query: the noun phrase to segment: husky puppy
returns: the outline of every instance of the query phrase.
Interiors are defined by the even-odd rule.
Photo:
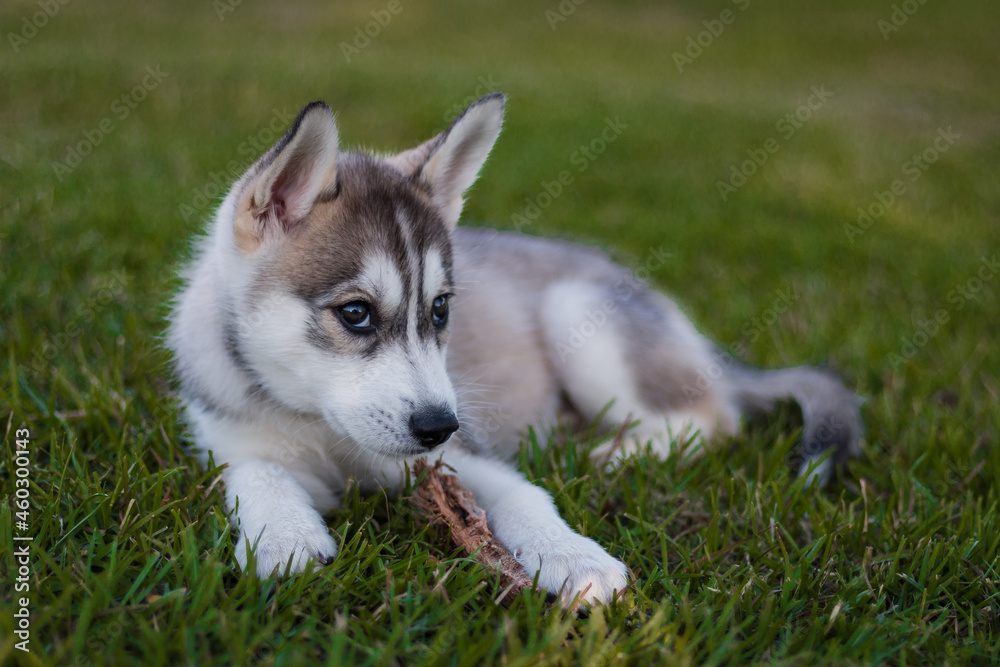
[[[442,457],[485,510],[493,532],[540,585],[568,602],[578,595],[587,603],[607,601],[627,585],[628,569],[594,541],[578,534],[559,516],[549,495],[502,460],[512,455],[529,425],[545,434],[566,411],[588,421],[598,418],[612,431],[629,422],[628,436],[597,448],[596,455],[612,461],[646,445],[665,456],[676,441],[734,433],[745,410],[766,408],[776,399],[796,399],[804,413],[803,469],[822,484],[837,465],[859,451],[862,429],[857,397],[831,374],[807,367],[765,371],[719,362],[719,351],[695,329],[675,304],[593,249],[511,233],[457,228],[465,191],[473,184],[501,130],[505,98],[497,92],[471,105],[445,132],[410,150],[389,157],[340,151],[337,125],[329,107],[317,101],[304,108],[287,134],[234,184],[200,242],[175,303],[168,337],[187,421],[200,456],[222,463],[227,507],[239,529],[235,558],[244,570],[253,551],[258,576],[304,570],[311,559],[329,563],[338,549],[321,515],[335,507],[347,479],[354,476],[365,488],[399,488],[402,463],[418,456]]]

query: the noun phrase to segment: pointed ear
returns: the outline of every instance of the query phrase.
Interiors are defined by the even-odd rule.
[[[418,178],[430,191],[432,199],[444,217],[446,224],[452,227],[456,225],[461,213],[464,193],[475,181],[501,130],[504,110],[505,96],[501,93],[492,93],[469,106],[445,132],[417,147],[388,158],[386,162],[397,168],[407,176]]]
[[[248,252],[255,250],[267,239],[281,237],[303,221],[320,195],[333,189],[336,184],[336,165],[338,154],[338,134],[332,111],[323,102],[314,102],[303,108],[290,130],[247,173],[243,192],[238,201],[234,232],[238,246]]]

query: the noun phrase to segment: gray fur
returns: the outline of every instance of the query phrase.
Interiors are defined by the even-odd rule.
[[[742,366],[732,368],[703,388],[698,382],[717,361],[714,348],[697,334],[674,303],[642,284],[598,250],[569,243],[485,229],[458,228],[455,233],[457,292],[449,367],[459,395],[471,396],[475,405],[459,405],[466,433],[475,434],[475,445],[509,452],[526,425],[544,428],[558,420],[563,394],[569,398],[569,406],[586,422],[598,414],[573,402],[580,388],[566,383],[562,369],[565,364],[546,339],[539,313],[547,291],[560,284],[575,281],[593,286],[593,311],[609,301],[615,305],[606,326],[613,327],[625,345],[627,361],[643,406],[653,412],[700,411],[721,422],[720,433],[732,432],[737,427],[724,408],[733,402],[739,413],[770,409],[776,399],[794,399],[801,407],[805,424],[802,443],[803,473],[833,446],[831,465],[823,464],[812,473],[809,481],[828,482],[834,467],[859,454],[863,430],[859,410],[860,400],[831,373],[806,366],[768,371]],[[483,403],[502,407],[507,420],[499,420]]]
[[[737,396],[744,410],[770,410],[775,400],[791,399],[797,402],[802,412],[804,427],[799,451],[803,459],[799,474],[809,474],[808,482],[824,485],[829,481],[836,467],[841,467],[851,458],[860,455],[863,435],[863,425],[859,409],[863,401],[847,388],[832,372],[810,367],[800,367],[771,370],[762,370],[742,366],[729,369],[724,379],[735,387]],[[829,459],[817,465],[832,448],[832,453]],[[809,473],[811,466],[817,466]]]

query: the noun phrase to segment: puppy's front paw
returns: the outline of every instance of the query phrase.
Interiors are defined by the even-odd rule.
[[[514,554],[532,579],[538,572],[538,586],[558,594],[563,605],[568,607],[579,594],[580,601],[589,604],[609,602],[617,592],[624,590],[628,582],[628,570],[624,563],[610,555],[596,542],[575,533],[568,533],[558,539],[548,540],[543,543],[515,550]]]
[[[241,569],[246,572],[248,559],[247,546],[256,542],[256,571],[260,578],[284,574],[286,566],[290,563],[289,573],[303,572],[310,560],[317,560],[321,565],[329,564],[337,554],[337,544],[324,524],[323,526],[266,528],[256,536],[242,533],[236,545],[236,557]]]

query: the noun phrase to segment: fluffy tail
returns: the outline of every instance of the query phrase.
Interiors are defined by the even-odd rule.
[[[802,442],[799,449],[804,459],[799,474],[807,474],[808,470],[832,448],[833,454],[809,473],[807,484],[818,483],[821,487],[828,482],[835,469],[845,464],[847,460],[860,454],[863,435],[863,425],[860,412],[862,399],[847,388],[837,376],[825,370],[804,366],[773,370],[761,370],[745,367],[731,369],[727,374],[743,410],[770,410],[775,400],[793,399],[800,405],[804,424]]]

